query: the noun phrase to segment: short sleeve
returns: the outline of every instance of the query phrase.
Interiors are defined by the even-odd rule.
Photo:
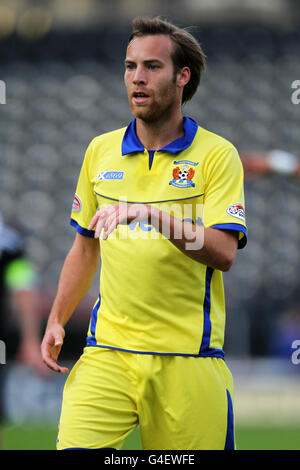
[[[91,167],[91,161],[93,156],[94,144],[94,139],[89,145],[86,151],[84,159],[79,176],[73,201],[70,224],[75,227],[78,233],[90,237],[94,237],[94,231],[88,229],[89,224],[97,209],[97,200],[94,191],[90,175]]]
[[[247,230],[245,214],[244,183],[244,177],[242,164],[238,153],[234,146],[227,146],[215,151],[212,155],[207,157],[203,167],[203,176],[205,183],[205,187],[203,213],[203,218],[204,226],[218,229],[231,230],[235,230],[239,232],[239,239],[238,248],[243,248],[247,242]]]

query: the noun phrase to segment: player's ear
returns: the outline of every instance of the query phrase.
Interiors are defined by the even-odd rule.
[[[177,86],[182,87],[183,87],[189,82],[191,75],[190,68],[186,66],[182,68],[177,72],[176,82]]]

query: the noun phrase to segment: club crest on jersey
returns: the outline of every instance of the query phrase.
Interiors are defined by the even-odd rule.
[[[245,221],[245,211],[244,207],[240,204],[236,203],[237,204],[233,204],[228,207],[227,207],[226,211],[228,215],[235,217],[244,221]]]
[[[75,194],[73,199],[72,210],[74,212],[79,212],[81,210],[82,206],[81,200],[80,199],[78,195],[76,194]]]
[[[177,165],[173,170],[173,179],[168,184],[176,187],[181,188],[195,187],[195,182],[194,184],[193,180],[195,173],[193,166],[198,166],[198,163],[192,162],[188,160],[184,160],[180,161],[174,161],[174,164]]]

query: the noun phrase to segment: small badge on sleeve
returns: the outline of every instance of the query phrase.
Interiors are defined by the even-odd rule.
[[[80,212],[82,207],[82,204],[80,199],[78,195],[76,194],[75,194],[73,199],[72,210],[74,212]]]
[[[228,207],[227,206],[226,213],[229,215],[237,218],[241,220],[245,221],[245,210],[243,206],[241,204],[237,203],[235,204],[233,204]]]

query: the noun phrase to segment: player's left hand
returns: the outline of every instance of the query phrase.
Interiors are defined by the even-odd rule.
[[[150,217],[150,206],[143,204],[129,204],[126,203],[122,204],[113,204],[97,211],[90,223],[88,229],[91,230],[95,227],[95,232],[94,237],[98,239],[103,228],[102,240],[107,239],[109,235],[119,224],[126,225],[132,222],[138,222],[149,221]]]

